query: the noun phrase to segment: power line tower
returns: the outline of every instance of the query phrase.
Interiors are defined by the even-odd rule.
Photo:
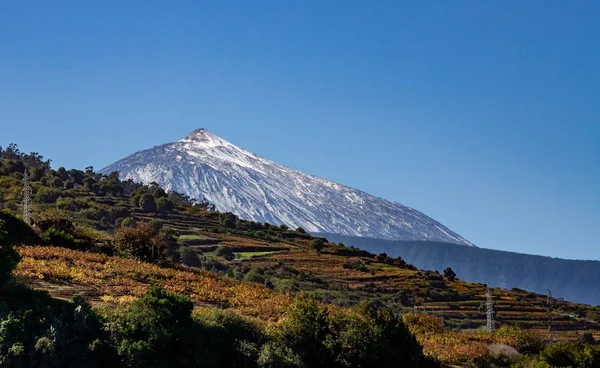
[[[486,309],[486,331],[492,333],[495,329],[494,316],[495,312],[494,311],[493,292],[489,285],[490,284],[486,284],[486,301],[485,305]]]
[[[22,181],[23,187],[22,191],[23,197],[22,206],[23,204],[23,221],[29,225],[31,222],[31,205],[32,201],[31,199],[32,193],[32,189],[30,183],[30,177],[26,168]]]
[[[556,299],[552,297],[552,293],[549,288],[545,304],[546,316],[546,324],[548,332],[548,336],[549,340],[554,341],[553,329],[552,331],[554,316],[554,310],[557,303]]]

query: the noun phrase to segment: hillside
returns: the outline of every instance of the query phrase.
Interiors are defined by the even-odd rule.
[[[404,315],[403,320],[423,347],[424,353],[446,364],[469,364],[489,358],[488,345],[496,343],[517,344],[514,336],[505,335],[509,326],[521,325],[532,336],[547,336],[549,316],[554,336],[559,339],[579,339],[585,331],[600,339],[599,308],[569,302],[551,301],[555,306],[548,313],[546,296],[517,289],[494,289],[497,335],[473,331],[484,325],[485,285],[458,280],[449,272],[439,273],[419,270],[400,257],[371,253],[311,236],[302,229],[241,220],[233,214],[211,211],[208,203],[194,204],[189,198],[176,192],[166,192],[158,186],[119,180],[116,175],[102,175],[89,168],[85,171],[46,168],[40,157],[13,153],[10,159],[4,151],[0,161],[0,204],[3,223],[8,224],[8,240],[21,245],[16,248],[22,259],[13,274],[16,279],[35,289],[48,292],[52,298],[70,303],[82,294],[106,318],[124,318],[111,312],[128,313],[161,294],[153,288],[157,286],[186,297],[201,316],[218,311],[230,311],[269,330],[282,331],[251,342],[266,354],[284,333],[305,293],[317,299],[331,320],[331,335],[341,339],[360,321],[371,321],[373,329],[386,318],[364,307],[364,302],[395,315]],[[11,216],[20,213],[21,171],[25,165],[32,174],[34,227],[30,228]],[[279,348],[309,359],[298,347],[285,340]],[[323,351],[340,359],[339,347],[334,344]],[[384,351],[385,342],[374,342],[375,351]],[[356,322],[342,323],[335,318],[353,318]],[[216,322],[198,317],[211,327]],[[359,345],[352,349],[353,354],[361,351]],[[324,336],[319,345],[329,341]]]
[[[399,256],[420,268],[431,270],[442,270],[450,266],[461,279],[478,282],[489,282],[492,286],[510,288],[514,287],[544,293],[550,289],[555,297],[560,297],[570,300],[600,306],[600,290],[596,287],[600,281],[600,261],[569,260],[473,247],[467,247],[448,243],[409,241],[392,241],[346,236],[334,234],[320,234],[333,241],[342,242],[375,253],[384,252],[391,256]]]
[[[174,190],[199,199],[206,198],[222,212],[233,212],[243,219],[276,224],[285,224],[291,228],[301,227],[311,232],[326,232],[401,240],[435,240],[467,245],[473,245],[440,223],[418,211],[400,204],[370,195],[361,191],[291,169],[247,151],[203,129],[198,129],[179,141],[135,153],[104,168],[99,172],[106,174],[119,171],[123,180],[128,179],[149,184],[154,181],[167,190]]]

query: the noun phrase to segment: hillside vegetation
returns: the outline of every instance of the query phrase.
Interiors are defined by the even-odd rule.
[[[321,234],[331,240],[342,242],[376,253],[384,252],[393,256],[399,256],[423,269],[440,270],[450,266],[462,279],[479,282],[488,282],[492,285],[502,287],[515,287],[545,294],[550,288],[554,296],[578,302],[596,305],[600,304],[600,290],[597,286],[600,282],[600,261],[570,260],[466,246],[447,243],[423,241],[394,241],[345,236],[337,234]]]
[[[145,185],[119,180],[118,173],[102,175],[89,168],[82,170],[54,169],[37,154],[24,155],[14,146],[0,152],[0,197],[3,252],[9,262],[2,266],[8,276],[2,281],[0,311],[0,331],[0,366],[66,366],[82,358],[97,365],[138,366],[218,366],[309,367],[436,366],[440,364],[475,366],[521,364],[554,364],[565,350],[571,354],[566,363],[598,361],[598,351],[590,345],[598,338],[597,307],[558,301],[549,313],[545,296],[521,290],[494,289],[497,333],[488,333],[477,329],[485,324],[483,309],[485,285],[460,281],[451,269],[441,273],[419,270],[399,257],[371,253],[311,236],[303,230],[239,220],[233,213],[219,213],[206,201],[197,201],[179,193],[167,193],[157,185]],[[21,212],[22,175],[26,167],[31,175],[34,195],[32,227],[15,217]],[[571,341],[546,347],[550,324],[555,339]]]

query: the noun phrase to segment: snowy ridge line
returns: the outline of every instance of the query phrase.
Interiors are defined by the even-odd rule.
[[[324,232],[396,240],[426,240],[447,242],[473,246],[470,242],[433,219],[416,210],[325,179],[314,176],[286,167],[242,149],[204,129],[198,129],[179,141],[137,152],[102,169],[103,174],[119,170],[122,178],[147,183],[155,181],[167,190],[175,190],[199,199],[205,197],[216,205],[220,212],[233,212],[242,219],[279,224],[285,224],[291,228],[301,227],[310,232]]]

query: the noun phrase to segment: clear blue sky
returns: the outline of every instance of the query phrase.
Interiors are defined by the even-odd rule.
[[[16,141],[24,151],[37,151],[52,159],[55,166],[100,168],[135,151],[180,139],[195,128],[203,127],[242,147],[296,169],[321,176],[415,208],[435,218],[479,246],[571,258],[600,259],[600,5],[598,1],[327,1],[141,1],[0,1],[0,146]]]

